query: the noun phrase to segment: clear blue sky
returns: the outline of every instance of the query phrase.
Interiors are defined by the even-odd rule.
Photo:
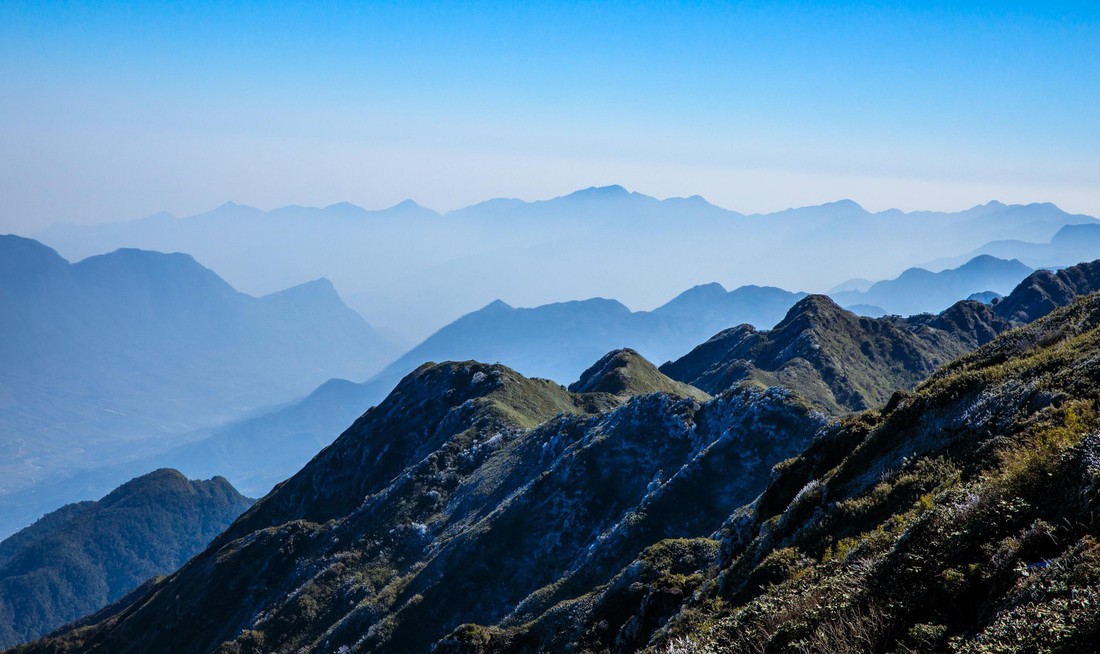
[[[697,194],[740,211],[765,211],[850,197],[873,209],[957,209],[988,200],[1053,201],[1071,210],[1100,214],[1100,3],[884,3],[331,3],[28,3],[5,0],[0,10],[0,231],[32,229],[52,222],[94,222],[132,218],[162,210],[188,215],[230,200],[264,207],[351,201],[374,209],[409,197],[441,211],[495,196],[543,198],[591,185],[616,183],[659,197]]]

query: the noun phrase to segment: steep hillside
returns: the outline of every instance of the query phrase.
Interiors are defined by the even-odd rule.
[[[876,319],[861,317],[841,308],[826,296],[812,295],[798,302],[773,330],[761,331],[745,325],[725,330],[676,361],[661,366],[661,372],[714,394],[743,380],[754,380],[767,385],[780,385],[795,389],[830,413],[865,409],[885,402],[896,388],[910,388],[931,374],[937,367],[973,349],[1007,327],[1008,323],[994,315],[990,308],[976,302],[961,302],[940,316],[909,319],[891,316]]]
[[[841,308],[825,296],[810,296],[800,301],[774,329],[762,332],[745,325],[722,331],[681,358],[660,367],[666,375],[714,394],[742,380],[751,379],[770,385],[784,385],[801,393],[826,411],[836,414],[878,406],[886,402],[895,390],[912,388],[944,363],[981,346],[1009,328],[1035,320],[1085,294],[1100,290],[1100,262],[1079,264],[1055,273],[1042,270],[1030,274],[1007,296],[992,306],[973,300],[960,301],[938,315],[922,314],[904,318],[893,316],[863,318]]]
[[[94,625],[72,631],[42,645],[62,651],[152,651],[162,649],[233,652],[359,649],[390,652],[424,651],[462,622],[500,620],[511,614],[538,614],[564,597],[603,583],[657,540],[680,534],[703,537],[717,529],[732,509],[754,497],[765,484],[772,464],[799,451],[825,422],[822,416],[783,390],[743,387],[712,399],[668,379],[631,351],[608,354],[577,383],[589,392],[571,392],[550,382],[525,378],[506,368],[469,362],[425,365],[403,380],[385,401],[367,413],[296,475],[255,505],[198,557],[148,591],[117,606]]]
[[[31,640],[117,600],[153,576],[172,572],[203,548],[252,503],[221,477],[205,481],[190,481],[174,470],[159,470],[126,483],[99,501],[68,505],[49,514],[0,543],[0,648]]]
[[[1036,272],[1023,281],[1012,294],[1002,300],[995,308],[998,314],[1016,322],[1029,322],[1049,313],[1058,307],[1066,305],[1078,296],[1100,291],[1100,260],[1076,265],[1060,270],[1055,273],[1043,270]]]
[[[673,375],[718,394],[730,380],[755,379],[768,384],[783,382],[811,399],[824,411],[836,413],[884,402],[897,388],[910,388],[942,362],[985,343],[1008,326],[1021,322],[1010,307],[1030,306],[1028,315],[1042,315],[1056,304],[1070,302],[1076,293],[1071,285],[1049,300],[1026,289],[1050,282],[1045,271],[1037,271],[1019,288],[1017,299],[1002,310],[972,302],[960,302],[939,315],[866,322],[842,312],[830,325],[847,330],[847,337],[834,334],[821,341],[840,351],[820,351],[801,359],[796,348],[786,350],[776,344],[798,341],[802,328],[812,328],[816,320],[795,321],[783,334],[759,333],[747,340],[769,341],[771,345],[748,352],[741,351],[725,356],[738,341],[730,336],[749,332],[743,327],[722,332],[671,367]],[[276,411],[226,425],[207,438],[157,457],[134,462],[144,470],[152,466],[174,466],[195,477],[224,473],[245,493],[261,495],[296,470],[366,408],[381,401],[413,364],[411,357],[403,357],[401,367],[396,364],[366,383],[356,384],[337,380],[324,384],[302,401]],[[1100,281],[1100,269],[1087,263],[1062,273],[1082,292]],[[527,339],[527,353],[540,352],[543,359],[550,359],[564,333],[551,331],[554,337]],[[719,298],[737,296],[742,288],[728,293],[715,286],[702,287],[704,294]],[[501,350],[493,350],[493,344],[478,337],[491,361],[500,359]],[[486,314],[495,312],[508,325],[511,311],[499,306],[486,308]],[[456,340],[451,355],[473,355]],[[823,373],[843,367],[849,372],[824,379]],[[836,402],[838,395],[849,398],[850,405]],[[248,460],[248,470],[241,470],[238,462]],[[827,304],[823,316],[836,311]],[[869,359],[863,350],[880,353]],[[715,305],[692,303],[697,309]],[[538,314],[540,309],[514,311]],[[690,297],[697,292],[694,288],[682,295]],[[607,338],[610,345],[619,339]],[[579,362],[571,366],[583,370]]]
[[[900,394],[884,408],[854,416],[827,429],[800,455],[775,466],[768,488],[756,501],[733,513],[708,546],[666,540],[623,569],[612,584],[563,602],[536,621],[492,627],[464,626],[444,640],[443,652],[631,651],[674,652],[1093,652],[1100,637],[1100,416],[1100,298],[1093,294],[1027,327],[1012,331],[945,368],[910,394]]]
[[[878,321],[855,318],[822,296],[809,296],[751,350],[759,363],[782,360],[784,351],[831,371],[820,351],[852,354],[850,334],[867,334],[871,356],[883,360],[910,349],[926,361],[939,337],[973,350],[909,392],[893,393],[882,407],[830,423],[796,392],[747,381],[709,398],[666,377],[631,350],[612,352],[589,368],[571,390],[497,366],[467,362],[423,365],[302,469],[254,506],[181,570],[72,629],[24,648],[22,652],[155,651],[170,648],[193,652],[414,651],[469,652],[602,651],[803,651],[840,643],[840,649],[981,651],[981,643],[1015,638],[1064,639],[1070,650],[1096,635],[1089,591],[1100,578],[1093,563],[1095,475],[1089,434],[1100,427],[1095,405],[1100,399],[1100,299],[1092,295],[1033,324],[998,336],[1009,321],[979,302],[962,302],[940,315]],[[1079,290],[1094,272],[1090,264],[1066,275]],[[1045,616],[1057,616],[1053,632],[1035,631]],[[1038,273],[1020,287],[1028,290],[1046,275]]]

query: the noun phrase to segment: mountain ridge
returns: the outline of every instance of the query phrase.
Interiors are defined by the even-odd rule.
[[[116,602],[151,576],[170,573],[200,550],[252,503],[219,476],[207,481],[190,481],[177,471],[162,469],[128,481],[99,500],[64,506],[0,542],[0,648],[45,635],[57,627]]]
[[[258,298],[240,292],[189,255],[126,249],[70,263],[42,244],[15,236],[0,237],[0,421],[0,448],[6,453],[0,466],[0,535],[24,526],[48,508],[40,497],[15,498],[11,492],[62,477],[112,458],[128,460],[171,448],[193,433],[295,398],[334,376],[367,377],[396,355],[391,345],[341,301],[329,281],[318,280]],[[124,479],[116,479],[96,493],[111,489]],[[83,494],[62,498],[66,502],[89,496]]]
[[[944,443],[967,443],[959,434],[990,428],[997,414],[978,411],[984,395],[970,384],[981,369],[1000,370],[1028,351],[1018,365],[1053,369],[1057,386],[1072,389],[1072,369],[1047,363],[1043,347],[1096,345],[1099,300],[1091,294],[1023,329],[996,335],[1008,321],[994,313],[998,306],[963,300],[938,316],[872,320],[853,316],[822,295],[801,299],[773,331],[815,335],[819,346],[854,326],[890,340],[955,332],[969,354],[876,409],[831,421],[796,391],[752,382],[725,385],[710,400],[648,392],[672,384],[672,379],[620,384],[619,364],[653,375],[632,351],[611,352],[593,365],[574,390],[521,375],[503,366],[460,361],[421,365],[303,469],[260,501],[198,556],[146,594],[114,608],[104,620],[19,651],[77,652],[99,647],[121,652],[156,648],[166,633],[175,646],[200,651],[237,652],[357,649],[378,652],[422,651],[437,643],[441,651],[538,651],[597,641],[604,648],[630,652],[666,635],[661,628],[695,597],[712,597],[724,587],[724,602],[701,607],[701,611],[740,607],[789,577],[784,566],[825,566],[815,574],[830,575],[830,555],[850,533],[838,527],[833,540],[761,564],[782,534],[817,534],[810,506],[836,511],[811,481],[842,464],[823,484],[853,502],[867,489],[886,484],[885,502],[913,502],[954,477],[953,468],[926,468],[914,479],[905,457],[962,456]],[[759,343],[760,361],[812,355],[815,339],[796,335],[790,343]],[[1041,397],[1016,391],[999,371],[987,380],[1005,388],[1016,411],[1042,411]],[[1088,265],[1064,275],[1066,289],[1084,291],[1099,269]],[[873,509],[852,502],[844,509],[873,529]],[[943,420],[980,422],[943,432]],[[927,435],[902,441],[891,436],[898,430]],[[946,417],[931,408],[966,405]],[[872,544],[896,535],[888,525]],[[895,464],[903,467],[894,477],[882,472]],[[684,610],[680,625],[699,614]],[[747,326],[741,336],[760,338]],[[1087,345],[1074,337],[1092,333]],[[714,565],[727,572],[714,580]]]
[[[290,206],[267,212],[232,206],[168,222],[49,228],[36,235],[72,260],[124,247],[187,252],[239,289],[258,296],[320,276],[331,279],[371,323],[417,342],[460,316],[500,296],[519,306],[539,306],[559,298],[616,297],[629,306],[651,307],[685,288],[716,279],[731,288],[754,282],[780,287],[820,291],[826,280],[859,277],[884,278],[942,255],[943,241],[967,251],[997,239],[1048,240],[1065,224],[1096,223],[1095,218],[1063,212],[1050,205],[993,205],[957,212],[908,212],[870,213],[843,202],[746,217],[694,198],[660,199],[634,192],[595,189],[549,199],[490,201],[438,215],[354,218],[337,211]],[[454,279],[444,292],[437,280]],[[799,251],[797,260],[784,256]],[[545,280],[554,279],[551,293]]]

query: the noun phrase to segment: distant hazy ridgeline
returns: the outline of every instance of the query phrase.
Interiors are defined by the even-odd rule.
[[[0,469],[0,490],[5,492],[85,466],[122,461],[172,445],[171,437],[238,418],[254,410],[297,398],[331,377],[366,378],[397,354],[394,347],[343,304],[330,283],[322,279],[259,298],[242,294],[187,255],[125,250],[71,264],[38,242],[13,236],[0,237]],[[3,533],[18,516],[5,509]]]
[[[514,306],[536,306],[552,302],[597,297],[615,298],[635,310],[650,308],[697,284],[716,281],[730,288],[755,283],[820,293],[851,277],[884,279],[936,258],[977,249],[994,240],[1048,242],[1065,224],[1096,224],[1094,217],[1067,214],[1051,204],[1009,205],[993,202],[955,213],[886,211],[872,214],[850,200],[759,215],[745,215],[712,205],[699,196],[661,200],[610,185],[543,201],[492,200],[442,215],[408,202],[376,212],[341,203],[322,209],[291,206],[266,212],[232,203],[200,215],[180,219],[163,214],[129,222],[91,226],[55,226],[34,235],[72,259],[126,247],[187,252],[247,293],[266,293],[321,276],[331,279],[372,324],[396,331],[415,343],[456,318],[499,297]],[[1075,256],[1059,263],[1068,265],[1100,256],[1095,250],[1092,256]],[[958,252],[944,253],[944,243]]]

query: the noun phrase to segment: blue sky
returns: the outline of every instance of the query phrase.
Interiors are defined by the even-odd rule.
[[[765,211],[850,197],[873,209],[958,209],[995,198],[1010,202],[1053,201],[1070,210],[1100,215],[1100,3],[331,3],[28,3],[6,0],[0,8],[0,227],[27,231],[52,222],[96,222],[132,218],[162,210],[188,215],[230,200],[264,207],[351,201],[374,209],[409,197],[441,211],[496,196],[541,199],[591,185],[616,183],[659,197],[697,194],[739,211]]]

